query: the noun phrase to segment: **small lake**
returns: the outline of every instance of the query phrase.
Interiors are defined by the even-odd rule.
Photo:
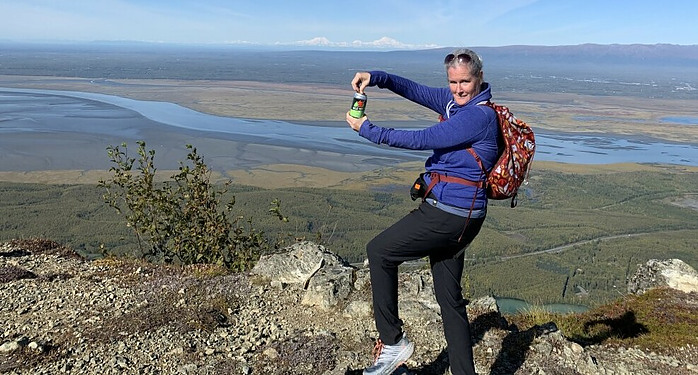
[[[223,168],[235,163],[243,167],[277,163],[304,164],[339,170],[371,169],[404,161],[424,160],[428,152],[396,149],[376,145],[360,137],[343,122],[316,122],[311,125],[271,120],[255,120],[215,116],[195,111],[172,103],[134,100],[110,95],[69,91],[0,88],[0,162],[5,168],[15,160],[25,162],[18,169],[22,170],[49,169],[87,169],[102,168],[105,164],[93,165],[87,151],[94,147],[94,154],[104,159],[106,145],[144,139],[150,145],[159,145],[164,149],[172,149],[165,142],[166,135],[183,134],[197,146],[196,140],[205,138],[230,143],[224,147],[217,143],[215,151],[201,150],[216,167]],[[658,140],[626,138],[610,134],[586,135],[538,131],[536,135],[537,147],[535,159],[580,164],[637,163],[652,163],[686,165],[698,165],[698,145],[687,143],[672,143]],[[84,153],[67,163],[61,163],[55,155],[71,156],[77,151]],[[51,148],[34,147],[30,149],[22,145],[30,141],[37,145],[45,143]],[[693,122],[694,118],[666,118],[673,121]],[[93,136],[79,145],[74,142],[88,135]],[[157,129],[145,135],[144,129]],[[14,154],[3,157],[3,152],[14,152]]]
[[[539,305],[541,304],[534,305],[520,299],[496,297],[496,301],[501,313],[514,314],[525,312],[533,308],[540,308],[553,313],[560,313],[564,314],[571,313],[579,313],[587,311],[589,308],[583,305],[569,304],[547,304]]]

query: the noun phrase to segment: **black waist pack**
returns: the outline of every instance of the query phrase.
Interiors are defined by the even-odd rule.
[[[416,199],[425,197],[428,186],[423,177],[425,173],[421,173],[410,188],[410,196],[412,200],[416,200]]]

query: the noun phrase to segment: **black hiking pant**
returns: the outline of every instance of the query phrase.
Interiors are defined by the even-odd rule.
[[[471,218],[465,228],[466,218],[443,211],[426,202],[422,202],[419,207],[385,230],[368,243],[367,248],[373,297],[374,318],[381,340],[387,345],[393,345],[401,338],[403,323],[398,314],[398,266],[403,262],[429,257],[436,299],[440,306],[452,375],[475,375],[470,327],[466,310],[467,301],[462,296],[461,280],[464,266],[464,248],[475,238],[484,222],[484,218]]]

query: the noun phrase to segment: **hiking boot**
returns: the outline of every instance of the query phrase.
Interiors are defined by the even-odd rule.
[[[400,341],[393,345],[386,345],[379,339],[373,351],[374,360],[374,364],[363,371],[363,375],[390,375],[403,363],[412,355],[414,348],[414,344],[407,339],[406,334],[403,333],[403,335]]]

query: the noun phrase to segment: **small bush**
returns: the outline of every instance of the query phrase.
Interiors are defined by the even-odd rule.
[[[100,181],[100,185],[106,189],[103,200],[126,217],[127,225],[135,231],[143,258],[161,260],[167,263],[195,264],[200,263],[221,264],[234,271],[242,271],[250,268],[258,258],[260,253],[270,247],[262,232],[253,228],[250,221],[241,216],[233,216],[234,196],[229,202],[221,202],[221,196],[226,193],[227,185],[218,190],[210,183],[210,172],[203,159],[191,145],[185,146],[190,150],[187,156],[188,163],[180,162],[179,173],[171,176],[172,180],[159,184],[155,182],[154,150],[146,150],[146,143],[140,140],[137,152],[138,159],[129,157],[126,144],[108,147],[107,151],[113,165],[109,170],[114,176],[108,181]]]

